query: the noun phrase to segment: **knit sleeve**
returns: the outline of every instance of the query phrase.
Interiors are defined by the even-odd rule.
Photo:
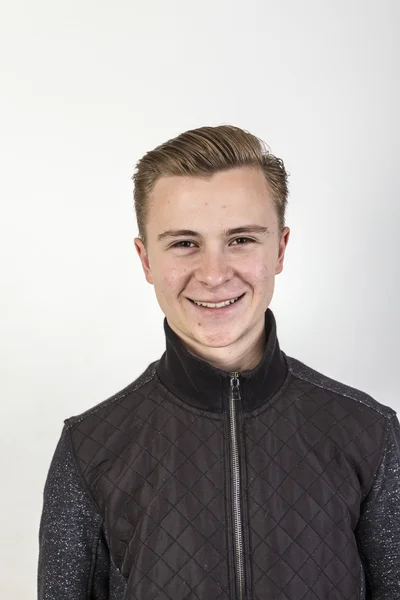
[[[366,497],[362,502],[360,517],[355,532],[356,539],[366,576],[366,600],[393,600],[400,597],[400,422],[395,414],[388,420],[386,442],[381,462],[373,483]]]
[[[109,600],[109,554],[102,527],[102,518],[93,501],[86,490],[76,469],[71,450],[68,427],[64,427],[51,462],[44,488],[42,511],[39,530],[39,553],[37,581],[38,589],[38,600],[88,600]]]

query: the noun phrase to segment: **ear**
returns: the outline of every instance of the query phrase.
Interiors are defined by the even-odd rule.
[[[275,270],[275,274],[278,274],[282,272],[285,253],[289,239],[290,233],[290,227],[285,227],[282,232],[281,238],[279,244],[279,253]]]
[[[141,261],[142,266],[147,282],[151,284],[154,284],[151,271],[148,254],[146,249],[141,239],[137,237],[134,240],[135,248],[138,254]]]

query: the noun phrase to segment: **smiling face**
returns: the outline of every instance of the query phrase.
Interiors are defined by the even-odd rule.
[[[261,169],[253,167],[241,167],[217,173],[208,178],[189,176],[162,177],[156,183],[149,199],[149,209],[146,227],[147,237],[147,251],[139,237],[135,239],[135,246],[140,257],[147,281],[154,285],[158,302],[170,326],[192,353],[220,367],[241,361],[242,369],[255,367],[254,350],[264,333],[264,314],[270,303],[274,292],[275,275],[281,272],[290,229],[286,227],[279,236],[277,214],[266,179]],[[201,307],[192,302],[220,303],[240,297],[237,301],[225,307]],[[250,367],[245,355],[253,357]],[[258,347],[258,361],[263,351]]]

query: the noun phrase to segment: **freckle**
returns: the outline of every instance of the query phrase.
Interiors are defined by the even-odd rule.
[[[201,323],[198,323],[198,326],[201,327]]]

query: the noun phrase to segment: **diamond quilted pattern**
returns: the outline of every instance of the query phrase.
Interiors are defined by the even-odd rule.
[[[90,427],[87,421],[80,422],[74,432],[75,440],[83,471],[92,486],[105,515],[111,550],[117,565],[128,580],[129,598],[202,598],[225,599],[229,598],[225,525],[225,474],[222,418],[211,418],[200,415],[199,411],[188,411],[168,399],[168,394],[150,382],[131,395],[123,399],[114,412],[108,408],[92,417]]]
[[[106,532],[114,562],[127,581],[126,599],[177,600],[232,600],[230,582],[232,571],[228,573],[231,518],[229,493],[230,475],[226,446],[225,417],[185,407],[155,377],[78,421],[72,429],[73,444],[83,474],[104,516]],[[250,588],[246,600],[358,600],[360,563],[352,530],[357,523],[360,501],[379,459],[378,432],[384,428],[384,417],[377,411],[301,379],[293,378],[282,396],[263,408],[243,416],[241,436],[243,490],[246,500],[243,521],[249,546],[246,550]]]
[[[255,600],[265,600],[267,589],[269,598],[290,599],[333,598],[343,600],[356,600],[356,595],[350,596],[348,590],[357,590],[357,582],[360,576],[357,549],[349,523],[356,524],[363,484],[367,483],[380,451],[375,438],[369,433],[383,416],[371,410],[361,411],[356,403],[322,389],[317,389],[306,382],[295,380],[283,399],[246,420],[244,437],[248,464],[247,490],[250,521],[250,551],[252,558],[252,582]],[[359,478],[354,475],[354,465],[357,465]]]

